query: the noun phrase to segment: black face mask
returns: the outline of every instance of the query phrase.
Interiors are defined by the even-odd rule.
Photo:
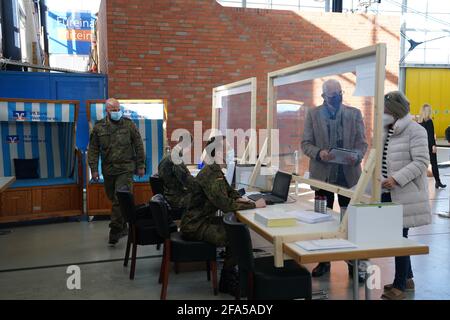
[[[342,102],[342,95],[338,94],[331,97],[327,97],[326,100],[328,105],[332,106],[333,108],[337,110],[340,106]]]

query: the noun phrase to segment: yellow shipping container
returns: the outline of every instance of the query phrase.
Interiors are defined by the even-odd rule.
[[[433,119],[436,135],[439,139],[445,137],[445,130],[450,124],[450,69],[432,68],[407,68],[406,73],[406,94],[411,104],[411,113],[414,115],[418,115],[423,104],[427,103],[431,105],[433,109]]]

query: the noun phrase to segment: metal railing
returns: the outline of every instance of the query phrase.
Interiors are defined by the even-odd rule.
[[[247,8],[275,9],[285,10],[304,11],[330,11],[330,0],[314,1],[313,5],[310,0],[307,5],[304,0],[289,0],[291,1],[283,0],[267,0],[263,1],[247,0],[215,0],[220,4],[224,6],[240,7]]]

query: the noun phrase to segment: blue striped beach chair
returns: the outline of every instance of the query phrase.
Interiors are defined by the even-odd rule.
[[[0,176],[17,176],[20,169],[15,168],[15,161],[31,159],[37,159],[38,167],[37,173],[39,177],[31,179],[17,179],[3,196],[2,204],[0,210],[0,221],[14,221],[59,216],[78,215],[82,214],[82,194],[81,159],[75,143],[75,134],[79,103],[75,101],[55,101],[0,99],[0,138],[2,142],[0,150]],[[18,196],[24,198],[18,201]]]

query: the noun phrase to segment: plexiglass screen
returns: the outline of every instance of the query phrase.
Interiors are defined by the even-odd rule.
[[[371,57],[301,72],[287,76],[275,78],[274,83],[274,99],[275,103],[273,111],[274,123],[274,128],[279,130],[279,165],[281,170],[308,178],[316,179],[351,189],[356,184],[372,146],[373,134],[374,98],[375,88],[375,56]]]
[[[228,136],[233,133],[235,137],[239,137],[245,141],[243,144],[238,138],[226,140],[233,147],[236,156],[240,157],[244,151],[245,146],[248,142],[250,135],[250,130],[252,126],[251,119],[252,100],[251,85],[246,85],[227,90],[219,91],[216,94],[214,108],[215,106],[218,118],[218,128],[224,136]]]
[[[218,110],[219,128],[223,133],[228,129],[240,129],[247,130],[251,128],[251,85],[243,85],[245,86],[238,87],[228,90],[218,91],[216,94],[216,99],[215,108]]]

